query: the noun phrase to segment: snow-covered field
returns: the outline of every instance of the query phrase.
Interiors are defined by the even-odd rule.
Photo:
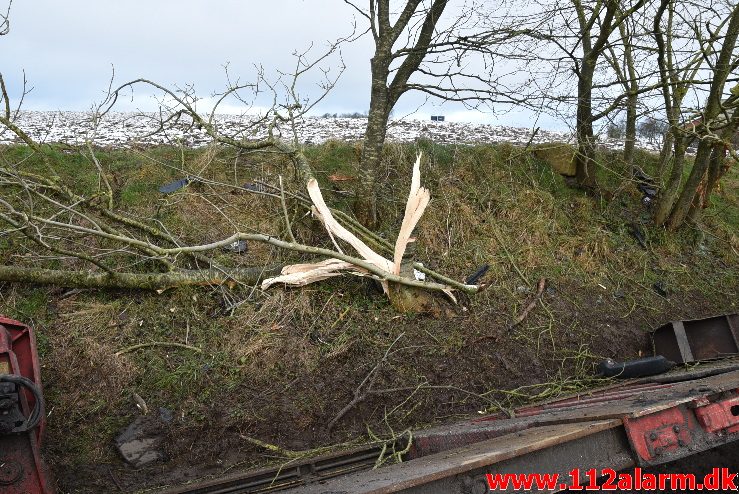
[[[206,145],[210,140],[205,132],[185,123],[181,123],[158,133],[158,114],[111,113],[107,115],[93,132],[89,113],[79,112],[51,112],[27,111],[21,113],[16,123],[37,142],[61,142],[71,144],[82,144],[88,139],[101,146],[124,147],[134,144],[170,144],[180,142],[186,145],[196,147]],[[426,138],[438,143],[465,144],[509,142],[515,144],[524,144],[531,140],[531,129],[479,124],[409,120],[394,120],[388,130],[388,139],[397,142],[412,142],[420,138]],[[297,128],[298,138],[302,143],[317,144],[332,139],[347,141],[361,140],[366,124],[366,118],[323,118],[311,117],[301,122]],[[218,115],[216,121],[220,131],[229,136],[255,138],[266,135],[266,126],[254,125],[244,134],[244,129],[254,122],[254,116]],[[538,131],[532,142],[536,143],[545,142],[572,141],[572,134],[568,132]],[[6,128],[0,131],[0,144],[18,142],[17,138]],[[623,145],[619,141],[602,139],[601,144],[615,148]],[[640,147],[649,148],[654,147],[645,142],[639,142]]]

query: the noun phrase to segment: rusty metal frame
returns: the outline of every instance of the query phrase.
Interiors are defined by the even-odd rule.
[[[253,473],[231,478],[227,482],[215,480],[208,485],[167,491],[167,494],[194,494],[267,492],[278,491],[296,494],[357,493],[364,494],[405,493],[420,494],[449,493],[472,494],[489,492],[485,479],[487,473],[558,473],[566,476],[574,467],[584,472],[591,468],[621,469],[659,464],[687,456],[739,439],[739,390],[739,371],[734,360],[709,364],[689,371],[677,370],[655,382],[642,379],[548,403],[517,409],[513,419],[497,414],[415,433],[411,450],[403,463],[371,470],[372,451],[365,451],[361,462],[353,463],[351,457],[341,453],[291,466],[289,482],[282,483],[277,476],[275,484],[247,487],[255,478]],[[309,465],[316,461],[342,465],[351,473],[333,478],[341,469],[317,470]],[[260,478],[264,481],[270,473],[262,470]]]
[[[739,314],[727,314],[718,316],[694,320],[674,321],[658,328],[652,333],[652,337],[655,349],[655,353],[677,363],[686,363],[739,354]]]

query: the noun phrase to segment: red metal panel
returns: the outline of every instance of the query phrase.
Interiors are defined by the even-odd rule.
[[[26,377],[35,383],[41,392],[42,390],[40,368],[37,351],[35,337],[31,328],[18,321],[0,315],[0,373],[3,373],[2,362],[9,362],[10,366],[8,373],[20,375]],[[23,393],[28,407],[24,412],[28,413],[35,404],[35,398],[31,392],[24,389]],[[45,420],[42,420],[37,430],[37,438],[40,442],[45,426]],[[5,331],[1,330],[4,326]]]
[[[40,443],[45,423],[44,417],[35,429],[26,432],[0,435],[0,492],[10,494],[49,494],[53,492],[47,477],[40,453]],[[23,376],[33,381],[40,391],[41,387],[40,371],[34,335],[31,328],[17,321],[0,316],[0,374],[11,374]],[[20,406],[22,413],[28,416],[35,405],[35,398],[29,390],[22,388],[20,395]]]
[[[696,428],[697,424],[690,410],[685,406],[678,406],[652,414],[634,418],[624,417],[624,424],[630,443],[642,462],[650,463],[659,460],[665,456],[673,454],[682,448],[690,446],[693,442],[692,430]]]
[[[696,417],[701,426],[708,432],[715,433],[725,430],[728,433],[739,432],[739,396],[737,396],[700,407],[695,410]]]

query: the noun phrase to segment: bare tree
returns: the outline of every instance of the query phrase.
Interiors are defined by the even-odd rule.
[[[0,13],[0,36],[8,34],[10,29],[10,12],[12,5],[12,0],[10,0],[7,8],[4,14]]]
[[[597,2],[595,5],[582,3],[578,0],[573,0],[578,20],[580,40],[582,46],[580,58],[576,62],[574,69],[578,80],[578,95],[576,125],[578,152],[576,156],[576,178],[579,185],[590,190],[597,188],[593,122],[610,112],[602,112],[598,115],[593,115],[592,104],[592,94],[595,71],[600,57],[608,47],[608,41],[612,33],[625,23],[630,16],[644,5],[645,0],[638,0],[625,10],[618,1]],[[629,94],[634,95],[629,86]]]
[[[542,111],[568,121],[574,120],[577,145],[576,162],[576,184],[589,191],[597,191],[594,124],[605,117],[612,118],[613,113],[627,100],[627,107],[633,108],[638,95],[654,88],[648,87],[636,87],[630,29],[625,23],[644,7],[646,0],[625,1],[611,0],[594,2],[543,0],[528,6],[529,13],[490,18],[488,32],[481,37],[494,46],[490,48],[500,59],[521,61],[514,75],[524,81],[515,85],[514,92],[520,95],[515,104]],[[625,64],[625,71],[617,60],[614,33],[619,33]],[[577,89],[574,95],[571,86],[576,85]],[[528,74],[527,78],[521,78],[521,73]],[[614,66],[618,69],[618,74],[613,73]]]
[[[639,24],[634,20],[633,15],[624,20],[618,27],[620,47],[615,43],[611,42],[607,43],[607,51],[604,55],[613,69],[617,79],[623,87],[623,92],[627,95],[625,104],[626,114],[624,122],[624,135],[620,137],[624,139],[623,159],[626,166],[631,168],[633,164],[634,151],[636,144],[637,125],[640,79],[637,73],[637,66],[635,58],[635,43],[639,41],[640,35],[634,31]],[[620,55],[616,52],[620,48]]]
[[[409,91],[420,91],[430,96],[448,101],[462,102],[472,106],[491,100],[490,85],[491,74],[484,74],[466,68],[470,55],[482,53],[482,45],[475,40],[475,27],[476,5],[464,5],[452,16],[444,15],[450,11],[449,0],[404,0],[395,13],[390,0],[369,0],[365,9],[357,1],[343,0],[367,21],[374,43],[374,53],[370,61],[371,75],[370,106],[360,162],[360,185],[354,212],[364,225],[374,225],[377,219],[376,188],[389,117],[401,96]]]
[[[263,183],[256,188],[236,184],[216,182],[203,176],[217,150],[205,154],[199,172],[183,168],[178,171],[187,177],[182,184],[199,183],[223,197],[225,191],[237,190],[269,197],[275,200],[284,220],[283,231],[269,232],[251,231],[231,222],[232,232],[218,239],[200,243],[178,237],[160,219],[140,217],[122,209],[114,200],[113,179],[99,161],[90,139],[83,149],[98,177],[99,190],[91,196],[58,171],[60,157],[50,147],[36,142],[15,122],[18,113],[11,112],[10,97],[0,74],[0,103],[3,107],[0,124],[15,135],[43,160],[45,172],[28,169],[23,160],[0,165],[0,223],[4,224],[0,236],[21,243],[29,252],[38,251],[45,253],[39,258],[61,261],[64,267],[51,269],[37,263],[0,266],[0,281],[17,281],[86,287],[116,287],[160,290],[185,285],[252,284],[280,272],[281,265],[265,264],[245,267],[238,263],[218,261],[213,253],[241,242],[259,243],[313,257],[328,258],[322,262],[292,266],[280,276],[263,282],[264,289],[275,282],[291,284],[297,274],[301,284],[347,273],[355,273],[376,278],[382,282],[390,299],[399,310],[419,310],[418,306],[407,306],[405,292],[411,289],[423,293],[442,291],[450,295],[452,289],[474,292],[479,287],[456,282],[419,265],[430,276],[441,282],[420,281],[400,271],[400,262],[409,236],[424,208],[411,208],[415,215],[395,245],[365,228],[350,216],[325,205],[310,165],[298,142],[296,125],[334,86],[341,73],[321,69],[321,64],[339,47],[338,42],[314,60],[309,60],[306,53],[297,53],[295,69],[270,82],[261,72],[254,84],[231,83],[218,97],[210,115],[197,112],[198,99],[192,87],[170,89],[153,81],[138,79],[110,89],[106,100],[93,107],[90,117],[91,137],[122,95],[136,87],[152,88],[160,93],[162,106],[156,117],[159,133],[183,124],[200,127],[213,140],[213,146],[224,146],[244,152],[264,152],[281,154],[293,162],[297,183],[307,185],[308,194],[284,189],[281,176],[278,184]],[[231,97],[248,104],[250,100],[243,91],[255,96],[263,87],[272,93],[273,106],[245,127],[226,134],[218,124],[216,114],[219,104]],[[288,200],[296,207],[312,211],[324,224],[336,249],[310,245],[296,240],[288,211]],[[298,80],[310,70],[320,70],[324,77],[319,97],[309,101],[298,94]],[[356,255],[346,254],[335,239],[343,240],[357,251]],[[417,162],[413,183],[417,193],[429,194],[421,189]],[[258,126],[267,126],[263,137],[249,137]],[[222,214],[221,207],[209,200],[215,210]]]
[[[687,64],[688,75],[694,78],[698,76],[700,67],[704,62],[707,67],[703,79],[708,87],[704,106],[700,112],[689,117],[689,125],[681,121],[683,100],[689,87],[695,87],[700,84],[692,79],[680,78],[674,57],[673,37],[674,19],[679,13],[671,0],[661,0],[654,23],[654,32],[658,47],[658,57],[665,107],[671,131],[671,139],[666,141],[674,144],[671,154],[666,144],[662,156],[662,167],[666,166],[671,155],[672,160],[669,177],[665,183],[654,213],[654,222],[659,225],[666,225],[671,229],[679,228],[688,216],[696,214],[700,204],[699,187],[706,177],[715,147],[727,145],[725,137],[716,132],[717,128],[730,128],[733,117],[729,116],[730,107],[725,107],[722,101],[725,97],[725,87],[730,75],[739,68],[739,58],[735,53],[737,38],[739,34],[739,5],[718,13],[712,6],[706,10],[712,14],[713,24],[710,19],[703,23],[688,21],[687,25],[693,30],[694,39],[699,43],[699,51]],[[695,138],[700,140],[688,180],[683,185],[682,180],[685,167],[685,154],[689,141]],[[662,16],[667,12],[666,33],[662,27]],[[717,180],[718,174],[715,169],[709,182]]]
[[[731,96],[723,104],[725,111],[729,113],[728,119],[718,123],[715,129],[718,139],[713,145],[710,158],[708,171],[705,181],[705,186],[700,193],[700,208],[707,208],[711,193],[715,190],[722,177],[727,173],[732,162],[739,162],[739,157],[737,153],[737,136],[739,136],[739,83],[731,89]],[[697,213],[697,208],[693,208],[694,213]]]
[[[493,49],[499,59],[521,61],[516,76],[526,73],[529,77],[514,91],[522,97],[516,104],[545,111],[566,121],[575,120],[577,183],[587,190],[597,189],[594,123],[604,118],[612,122],[622,108],[626,109],[625,163],[632,163],[638,119],[643,118],[643,130],[664,136],[657,179],[660,191],[654,210],[654,222],[676,228],[705,201],[701,195],[715,188],[715,182],[726,168],[727,140],[731,133],[733,104],[726,100],[725,86],[736,82],[737,60],[731,22],[735,5],[729,2],[682,2],[663,0],[659,2],[611,0],[592,2],[538,0],[529,13],[491,18],[488,32],[480,36],[494,44],[508,34],[508,42]],[[689,163],[686,154],[689,143],[698,139],[700,149],[685,187],[681,183]],[[567,91],[573,83],[577,85],[576,97]]]

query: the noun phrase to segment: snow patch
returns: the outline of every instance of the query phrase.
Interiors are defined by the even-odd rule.
[[[206,146],[211,140],[205,131],[194,126],[191,121],[185,119],[161,132],[157,132],[160,115],[153,113],[108,113],[93,134],[90,113],[62,111],[56,112],[24,111],[19,114],[16,124],[38,142],[60,142],[74,145],[83,144],[87,139],[100,146],[127,147],[133,145],[182,144],[192,147]],[[413,142],[419,139],[427,139],[440,144],[484,144],[505,142],[516,144],[574,141],[572,133],[540,130],[532,140],[530,129],[505,126],[453,121],[437,122],[404,119],[391,121],[387,133],[388,140],[394,142]],[[330,118],[308,117],[297,124],[298,139],[305,144],[319,144],[328,140],[361,141],[368,121],[363,118]],[[254,139],[267,136],[267,126],[257,123],[258,116],[253,114],[221,114],[214,117],[214,123],[222,134],[239,139]],[[9,130],[3,128],[0,132],[0,144],[20,142]],[[602,139],[599,144],[612,149],[620,149],[624,145],[621,140]],[[636,147],[658,150],[658,143],[639,140]],[[290,128],[277,129],[287,137],[291,136]]]

